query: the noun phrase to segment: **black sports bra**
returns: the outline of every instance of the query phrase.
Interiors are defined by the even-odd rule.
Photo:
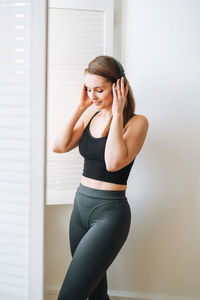
[[[96,138],[91,135],[89,128],[91,121],[99,111],[97,111],[92,117],[88,123],[79,142],[79,150],[80,154],[84,157],[84,164],[83,171],[82,175],[86,177],[102,181],[108,182],[125,185],[127,184],[127,180],[132,166],[135,160],[134,158],[128,165],[117,171],[111,172],[107,171],[104,158],[105,147],[107,136]]]

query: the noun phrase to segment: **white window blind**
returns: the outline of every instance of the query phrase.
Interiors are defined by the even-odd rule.
[[[1,0],[0,3],[0,299],[4,300],[13,299],[11,300],[24,299],[28,300],[29,280],[29,199],[30,198],[29,187],[30,153],[30,139],[31,135],[30,128],[30,1],[26,0]]]
[[[63,120],[69,118],[76,104],[79,100],[81,89],[84,82],[84,68],[87,67],[88,62],[96,56],[104,54],[112,55],[113,49],[113,1],[54,1],[50,0],[48,6],[48,55],[47,96],[47,165],[46,204],[62,204],[73,203],[73,198],[77,187],[80,181],[82,172],[83,159],[76,148],[67,153],[60,154],[52,152],[51,147],[51,142],[56,130],[63,122]]]

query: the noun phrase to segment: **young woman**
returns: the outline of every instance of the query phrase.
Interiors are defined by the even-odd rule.
[[[81,181],[76,191],[73,208],[70,220],[69,234],[72,259],[63,282],[58,298],[60,300],[104,300],[108,300],[106,271],[114,260],[127,239],[131,222],[131,210],[126,196],[127,180],[132,166],[136,157],[144,143],[149,125],[147,118],[143,115],[136,115],[134,97],[124,72],[123,67],[119,61],[110,56],[102,55],[93,59],[85,70],[85,82],[82,89],[80,100],[71,118],[56,134],[53,143],[53,151],[59,153],[68,152],[78,146],[80,153],[84,158],[84,167]],[[85,112],[93,104],[97,110],[89,110]]]

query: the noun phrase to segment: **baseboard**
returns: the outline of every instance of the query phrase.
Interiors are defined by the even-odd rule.
[[[194,297],[177,296],[173,295],[155,294],[145,293],[141,293],[135,292],[115,290],[108,290],[108,293],[111,298],[111,300],[200,300],[200,298]],[[52,285],[48,285],[47,283],[46,288],[46,295],[45,300],[56,300],[59,292],[60,286]]]
[[[128,291],[112,290],[108,290],[108,294],[112,297],[112,300],[200,300],[200,298],[198,297],[191,297],[179,296],[163,294],[159,294],[143,293]]]

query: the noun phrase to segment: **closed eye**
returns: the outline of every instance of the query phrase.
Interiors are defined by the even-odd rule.
[[[102,90],[97,90],[98,93],[102,93],[104,91]],[[87,89],[88,92],[91,92],[91,90]]]

